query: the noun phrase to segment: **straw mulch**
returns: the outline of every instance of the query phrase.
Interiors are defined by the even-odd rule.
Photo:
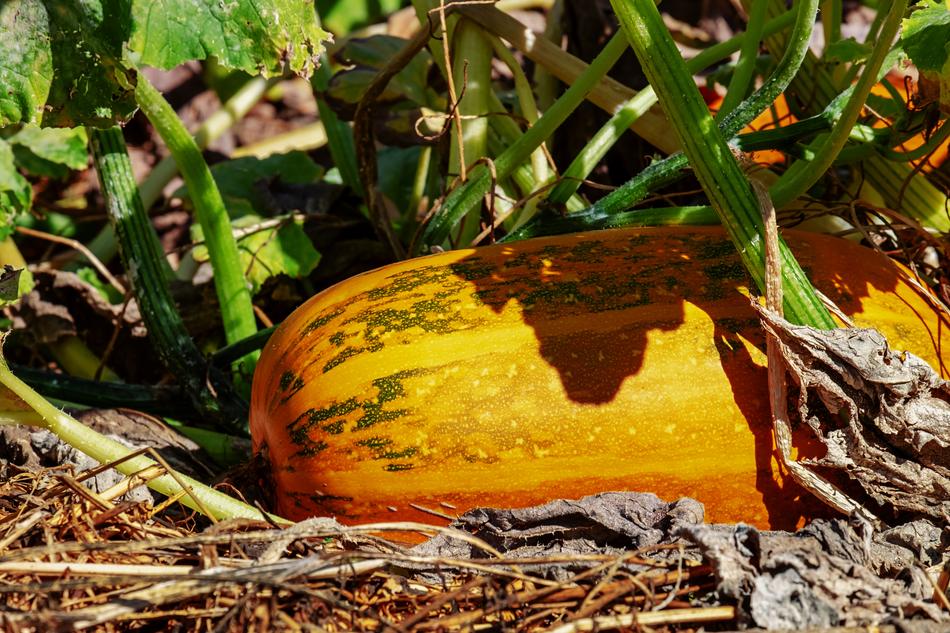
[[[563,581],[552,581],[520,570],[529,561],[498,558],[458,561],[411,555],[408,548],[358,528],[344,528],[317,520],[285,530],[263,522],[208,523],[173,504],[159,507],[119,500],[136,483],[127,480],[101,493],[92,493],[80,483],[93,473],[74,474],[70,469],[47,469],[36,473],[0,463],[0,623],[10,631],[102,630],[249,631],[296,630],[356,631],[427,630],[587,631],[637,628],[691,630],[714,623],[730,629],[736,612],[730,605],[698,606],[714,584],[709,567],[688,562],[651,563],[649,551],[616,556],[586,556],[582,562],[588,568]],[[648,573],[628,574],[620,568],[627,561],[652,567]],[[407,570],[421,567],[437,571],[422,577]]]

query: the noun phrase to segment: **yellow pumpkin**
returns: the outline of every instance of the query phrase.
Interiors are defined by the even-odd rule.
[[[311,298],[280,326],[264,349],[253,383],[251,435],[272,466],[279,512],[292,519],[328,514],[348,522],[440,519],[416,507],[452,514],[477,506],[515,507],[612,490],[652,491],[668,500],[689,495],[705,503],[708,519],[788,529],[815,510],[801,490],[780,475],[773,452],[762,332],[747,296],[747,276],[730,243],[720,228],[663,228],[617,230],[549,238],[441,254],[402,262],[351,278]],[[785,237],[816,285],[860,325],[878,327],[894,348],[910,350],[947,374],[942,356],[948,323],[926,296],[905,281],[910,273],[880,254],[836,238],[788,231]]]

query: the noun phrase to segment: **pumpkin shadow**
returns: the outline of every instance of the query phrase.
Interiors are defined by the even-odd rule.
[[[557,372],[567,398],[579,404],[605,404],[615,399],[625,380],[641,372],[652,332],[672,332],[684,324],[686,301],[707,314],[714,323],[713,336],[721,367],[732,389],[735,402],[754,436],[757,490],[762,494],[772,527],[793,530],[801,517],[820,514],[821,506],[787,476],[781,485],[775,481],[771,464],[775,455],[768,404],[766,368],[756,363],[738,333],[765,355],[765,340],[757,316],[740,290],[752,285],[734,247],[722,231],[714,228],[654,231],[648,229],[634,233],[575,236],[575,241],[521,243],[515,248],[502,246],[480,250],[453,266],[455,271],[475,287],[475,296],[499,313],[513,302],[520,304],[523,322],[533,329],[542,358]],[[810,269],[824,271],[814,283],[847,313],[859,308],[871,285],[879,292],[892,292],[897,286],[895,275],[854,274],[851,282],[828,271],[855,272],[855,246],[841,244],[838,250],[820,244],[824,237],[791,240],[797,257],[811,278]],[[940,351],[941,330],[931,335],[936,350]],[[675,346],[675,354],[689,354],[688,343]],[[923,322],[927,321],[904,300],[904,305]]]

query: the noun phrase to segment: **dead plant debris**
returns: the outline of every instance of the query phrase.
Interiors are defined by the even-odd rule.
[[[428,528],[431,539],[411,548],[377,535],[427,529],[420,523],[346,527],[331,519],[313,519],[282,530],[262,521],[231,521],[211,525],[173,505],[157,509],[147,502],[87,490],[70,467],[28,470],[0,462],[0,623],[6,631],[125,630],[228,631],[368,631],[489,630],[496,631],[721,630],[760,626],[768,629],[881,625],[880,631],[928,631],[950,626],[950,611],[931,599],[939,570],[941,530],[920,526],[876,534],[871,538],[846,521],[818,521],[795,534],[759,531],[746,526],[713,526],[702,523],[702,505],[687,498],[669,504],[649,494],[611,493],[520,510],[481,509],[465,514],[449,528]]]

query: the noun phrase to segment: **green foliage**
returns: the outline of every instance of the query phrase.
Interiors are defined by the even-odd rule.
[[[846,38],[830,43],[825,50],[825,59],[829,62],[852,63],[864,61],[868,56],[873,48],[869,42],[860,43],[853,38]]]
[[[301,223],[289,217],[282,222],[264,222],[275,212],[266,193],[268,183],[278,178],[282,183],[306,185],[319,181],[325,172],[303,152],[291,152],[263,158],[244,157],[217,164],[211,170],[232,218],[232,227],[239,232],[238,247],[242,268],[255,293],[268,278],[280,274],[299,279],[308,275],[320,261],[320,255],[314,248]],[[207,247],[199,246],[192,253],[197,261],[208,260]],[[193,236],[198,242],[204,238],[201,227],[197,224],[192,227]],[[188,194],[183,187],[174,195],[181,196]]]
[[[328,100],[353,111],[369,84],[390,59],[398,53],[406,43],[405,39],[383,35],[377,35],[367,38],[351,40],[334,56],[350,68],[337,73],[331,79],[325,95]],[[426,106],[439,99],[429,86],[428,76],[433,60],[427,51],[422,51],[394,76],[377,102],[396,102],[404,100],[418,106]]]
[[[0,271],[0,309],[18,301],[20,297],[28,292],[32,289],[32,277],[29,272],[24,269],[18,269],[6,264]]]
[[[33,124],[24,126],[17,132],[5,138],[0,138],[0,240],[10,234],[15,217],[30,210],[32,203],[32,188],[24,173],[55,178],[65,178],[70,170],[83,168],[87,165],[86,133],[84,128],[62,129],[40,128]]]
[[[0,36],[0,72],[5,85],[11,87],[0,100],[0,127],[20,122],[70,127],[84,124],[102,125],[126,119],[135,110],[132,88],[133,76],[120,61],[126,34],[122,27],[129,21],[122,16],[128,2],[64,0],[54,3],[40,0],[13,0],[2,4],[0,19],[5,35]],[[5,84],[8,77],[21,77],[10,84]]]
[[[236,218],[244,214],[241,209],[261,215],[273,214],[266,195],[268,181],[278,180],[283,183],[294,184],[309,184],[319,181],[324,175],[324,169],[312,161],[304,152],[294,151],[283,154],[276,154],[262,159],[249,156],[226,161],[212,166],[211,171],[220,191],[228,206],[231,217]],[[187,195],[187,188],[182,188],[174,194],[179,197]]]
[[[138,64],[168,69],[187,61],[215,56],[222,65],[267,76],[279,75],[286,69],[308,76],[313,70],[327,35],[318,25],[312,4],[290,0],[233,0],[229,2],[193,2],[189,0],[99,0],[11,0],[0,4],[0,84],[6,88],[0,96],[0,127],[21,122],[70,127],[82,124],[104,126],[127,119],[135,111],[134,70]]]
[[[116,288],[109,284],[103,282],[99,275],[93,268],[86,266],[78,269],[76,273],[79,278],[91,286],[105,299],[114,305],[120,304],[124,301],[124,297]]]
[[[222,66],[271,77],[281,74],[286,66],[293,72],[307,76],[311,74],[323,49],[322,42],[329,36],[316,22],[312,3],[295,0],[232,0],[228,2],[195,2],[191,0],[132,0],[128,22],[131,26],[129,45],[136,63],[168,69],[190,60],[201,60],[213,55]]]
[[[901,42],[904,50],[917,67],[922,76],[939,87],[941,108],[950,112],[950,9],[946,1],[934,0],[923,0],[916,5],[916,9],[903,23]]]
[[[246,214],[232,223],[235,229],[248,229],[238,240],[238,246],[241,264],[247,279],[252,285],[252,292],[256,294],[267,279],[281,274],[298,279],[305,277],[316,267],[321,257],[302,228],[302,223],[293,218],[288,218],[274,227],[272,223],[262,224],[266,218],[252,214]],[[198,245],[192,253],[196,261],[206,261],[208,257],[207,247]],[[192,237],[199,242],[203,237],[200,225],[194,224],[192,228]]]
[[[339,34],[349,33],[355,29],[377,20],[397,9],[404,3],[400,0],[317,0],[317,10],[327,28],[334,33]]]

